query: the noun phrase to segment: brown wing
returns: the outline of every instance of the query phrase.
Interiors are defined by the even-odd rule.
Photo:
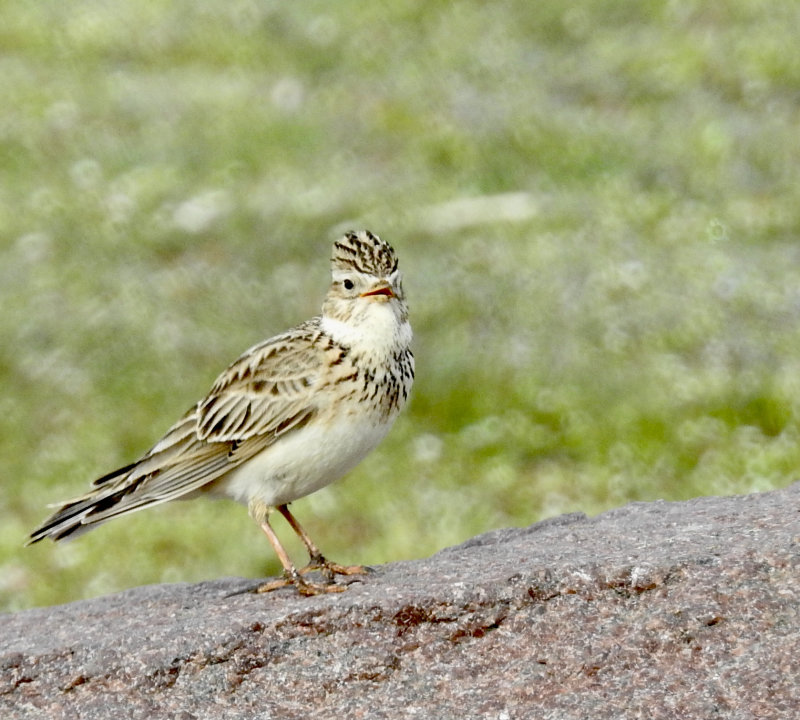
[[[87,530],[92,526],[118,516],[187,495],[220,477],[266,448],[282,435],[307,423],[316,413],[315,392],[320,383],[324,348],[317,347],[320,336],[316,318],[285,334],[266,341],[250,349],[220,375],[208,396],[187,412],[146,455],[136,462],[96,480],[94,490],[63,505],[31,535],[30,543],[49,536],[55,540]]]

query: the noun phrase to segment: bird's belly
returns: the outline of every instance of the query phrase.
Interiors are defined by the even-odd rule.
[[[225,496],[245,504],[256,498],[271,506],[281,505],[308,495],[342,477],[378,445],[391,427],[391,422],[371,421],[364,418],[359,420],[340,421],[327,425],[318,426],[313,422],[280,438],[277,442],[223,477],[211,489],[214,494]]]

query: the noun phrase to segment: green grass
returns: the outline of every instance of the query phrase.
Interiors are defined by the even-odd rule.
[[[685,3],[584,0],[580,2],[338,3],[152,2],[20,3],[4,8],[0,45],[0,371],[4,389],[0,403],[0,607],[11,609],[62,602],[147,583],[278,572],[267,543],[242,508],[228,502],[177,503],[119,520],[67,545],[20,546],[51,503],[85,491],[91,479],[135,458],[208,388],[219,370],[251,344],[317,312],[326,287],[329,243],[342,229],[368,227],[391,241],[399,252],[410,297],[418,374],[412,403],[382,447],[341,483],[296,503],[294,509],[327,554],[341,562],[377,563],[426,555],[485,530],[576,510],[593,513],[634,500],[759,491],[789,484],[800,465],[800,188],[798,10],[792,3],[737,1],[714,7]],[[298,560],[302,549],[278,526]]]

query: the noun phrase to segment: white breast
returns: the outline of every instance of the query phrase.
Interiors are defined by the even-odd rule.
[[[330,423],[314,420],[303,428],[288,434],[253,458],[232,471],[217,483],[213,489],[214,494],[220,494],[245,504],[255,497],[270,506],[281,505],[308,495],[342,477],[378,445],[390,429],[392,422],[377,423],[374,418],[345,416]]]

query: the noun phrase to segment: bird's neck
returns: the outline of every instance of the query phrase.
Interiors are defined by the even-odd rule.
[[[389,307],[375,307],[373,312],[369,312],[355,320],[347,321],[323,315],[321,319],[321,327],[335,342],[371,356],[389,357],[408,348],[411,341],[412,334],[410,325],[406,319],[399,319]]]

